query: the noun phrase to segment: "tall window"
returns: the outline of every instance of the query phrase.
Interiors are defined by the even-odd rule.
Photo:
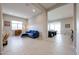
[[[59,22],[51,22],[53,23],[48,23],[48,30],[54,30],[58,32],[56,33],[60,33],[61,31],[61,23]]]
[[[22,29],[22,25],[23,23],[19,21],[14,21],[10,22],[12,23],[12,30],[15,30],[20,29],[21,30]]]

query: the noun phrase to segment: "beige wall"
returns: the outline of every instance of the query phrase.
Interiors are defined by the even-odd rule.
[[[45,12],[42,13],[36,16],[31,18],[30,20],[29,18],[29,25],[32,26],[34,27],[29,27],[29,29],[38,30],[40,33],[40,39],[47,39],[47,13]]]
[[[75,30],[74,29],[74,21],[73,17],[67,17],[69,18],[65,18],[57,20],[55,20],[47,23],[56,22],[60,22],[61,24],[61,33],[64,34],[71,34],[71,29]],[[65,24],[70,24],[70,28],[65,28]]]
[[[27,24],[28,24],[28,20],[26,19],[25,19],[18,17],[13,16],[5,14],[3,14],[3,21],[6,21],[4,20],[9,21],[10,21],[10,26],[8,27],[5,26],[3,27],[4,31],[3,29],[4,34],[6,32],[8,32],[12,35],[14,35],[14,32],[11,28],[11,22],[12,20],[19,21],[23,22],[23,32],[27,31],[26,30]]]

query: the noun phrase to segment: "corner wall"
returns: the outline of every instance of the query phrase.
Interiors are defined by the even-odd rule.
[[[45,12],[42,13],[36,16],[31,18],[30,20],[29,18],[29,25],[30,25],[29,29],[36,30],[38,30],[40,34],[39,40],[40,39],[47,39],[47,13]]]

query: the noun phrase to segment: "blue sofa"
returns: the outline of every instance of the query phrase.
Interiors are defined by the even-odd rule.
[[[27,37],[34,38],[38,38],[39,36],[39,32],[35,30],[28,30],[30,31],[26,31],[23,35],[22,33],[21,37]]]

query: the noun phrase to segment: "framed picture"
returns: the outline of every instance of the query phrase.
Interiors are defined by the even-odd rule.
[[[4,21],[4,26],[10,26],[10,21]]]
[[[70,28],[70,24],[65,24],[65,28]]]

